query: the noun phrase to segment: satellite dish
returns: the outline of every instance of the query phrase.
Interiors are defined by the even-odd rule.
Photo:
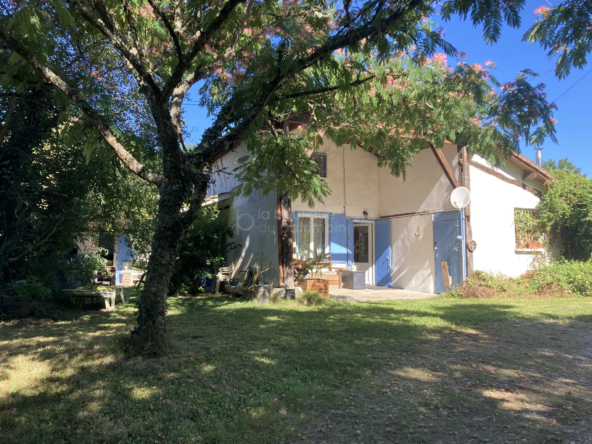
[[[465,187],[456,187],[452,192],[450,198],[451,204],[456,208],[461,210],[465,208],[470,204],[471,200],[471,195],[469,190]]]

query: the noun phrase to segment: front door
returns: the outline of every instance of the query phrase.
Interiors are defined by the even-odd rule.
[[[353,248],[354,252],[353,256],[355,265],[358,271],[365,271],[365,280],[367,285],[374,285],[373,251],[373,238],[372,223],[368,222],[354,222],[353,239]]]
[[[457,211],[434,214],[434,246],[435,268],[435,287],[436,293],[442,293],[462,282],[464,274],[463,263],[463,251],[464,239],[462,225],[462,213]],[[447,268],[450,285],[446,285],[444,268]],[[442,266],[444,261],[445,267]]]

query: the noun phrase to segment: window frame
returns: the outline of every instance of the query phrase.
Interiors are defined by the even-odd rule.
[[[533,230],[530,234],[531,237],[537,235],[541,237],[538,242],[524,242],[524,246],[518,246],[518,229],[516,226],[516,220],[517,212],[522,212],[531,214],[536,214],[536,208],[514,207],[513,217],[514,235],[514,245],[516,250],[531,250],[533,249],[525,246],[531,243],[539,243],[543,244],[545,236],[544,234]],[[535,240],[531,238],[530,241]],[[528,231],[523,232],[527,233]]]
[[[328,174],[328,160],[327,153],[325,153],[313,152],[311,155],[311,159],[314,161],[313,156],[323,157],[324,159],[324,167],[325,165],[324,171],[324,175],[319,174],[319,176],[323,178],[327,178]],[[317,169],[317,173],[318,175],[318,171]]]
[[[325,225],[325,245],[323,253],[326,254],[330,254],[329,223],[329,213],[300,213],[300,211],[297,215],[297,225],[295,231],[297,233],[299,233],[300,221],[301,218],[311,218],[310,229],[310,241],[309,250],[312,252],[314,249],[314,219],[324,219]],[[305,257],[299,248],[300,238],[299,240],[299,236],[296,243],[296,251],[298,258],[303,259],[310,259],[310,257]]]

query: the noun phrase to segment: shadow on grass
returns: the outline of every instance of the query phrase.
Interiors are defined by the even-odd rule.
[[[280,442],[306,432],[310,441],[377,441],[390,438],[388,428],[397,428],[408,442],[427,442],[427,430],[414,423],[431,412],[440,418],[445,429],[458,426],[454,421],[466,421],[464,410],[506,418],[507,414],[494,393],[484,393],[484,387],[491,390],[520,378],[518,371],[535,372],[549,364],[549,357],[529,349],[543,346],[539,333],[553,327],[522,312],[510,303],[405,302],[389,304],[332,304],[311,309],[282,304],[263,306],[222,297],[208,298],[175,298],[169,300],[169,334],[175,351],[163,359],[151,360],[124,357],[118,345],[126,332],[125,325],[133,316],[132,306],[114,312],[90,314],[69,323],[0,329],[0,377],[4,387],[0,393],[0,436],[7,442],[97,442],[147,442],[151,439],[167,442],[193,438],[207,442]],[[516,410],[508,418],[508,426],[532,427],[542,420],[529,412]],[[524,383],[531,397],[554,398],[551,385]],[[385,405],[372,412],[383,417],[356,424],[372,404]],[[333,417],[341,432],[332,435],[328,429],[319,434],[326,417]],[[558,358],[557,367],[586,362]],[[364,403],[348,402],[353,390]],[[380,387],[397,379],[398,390]],[[465,380],[480,386],[468,394]],[[592,322],[592,315],[578,315],[578,321]],[[590,408],[589,400],[581,399],[583,407]],[[466,426],[476,436],[482,431]],[[434,439],[448,436],[440,430]]]

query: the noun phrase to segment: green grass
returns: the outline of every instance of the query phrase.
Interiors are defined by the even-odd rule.
[[[133,322],[134,306],[118,305],[116,312],[85,312],[75,320],[50,323],[5,325],[0,328],[0,442],[30,443],[75,442],[197,442],[222,443],[335,442],[483,442],[524,442],[544,442],[551,435],[563,439],[581,434],[579,418],[592,412],[588,380],[592,381],[592,367],[585,343],[589,347],[592,301],[587,299],[461,300],[438,298],[428,300],[354,304],[328,302],[321,306],[302,306],[288,302],[264,306],[219,297],[170,298],[168,322],[171,351],[164,359],[128,358],[121,351]]]

